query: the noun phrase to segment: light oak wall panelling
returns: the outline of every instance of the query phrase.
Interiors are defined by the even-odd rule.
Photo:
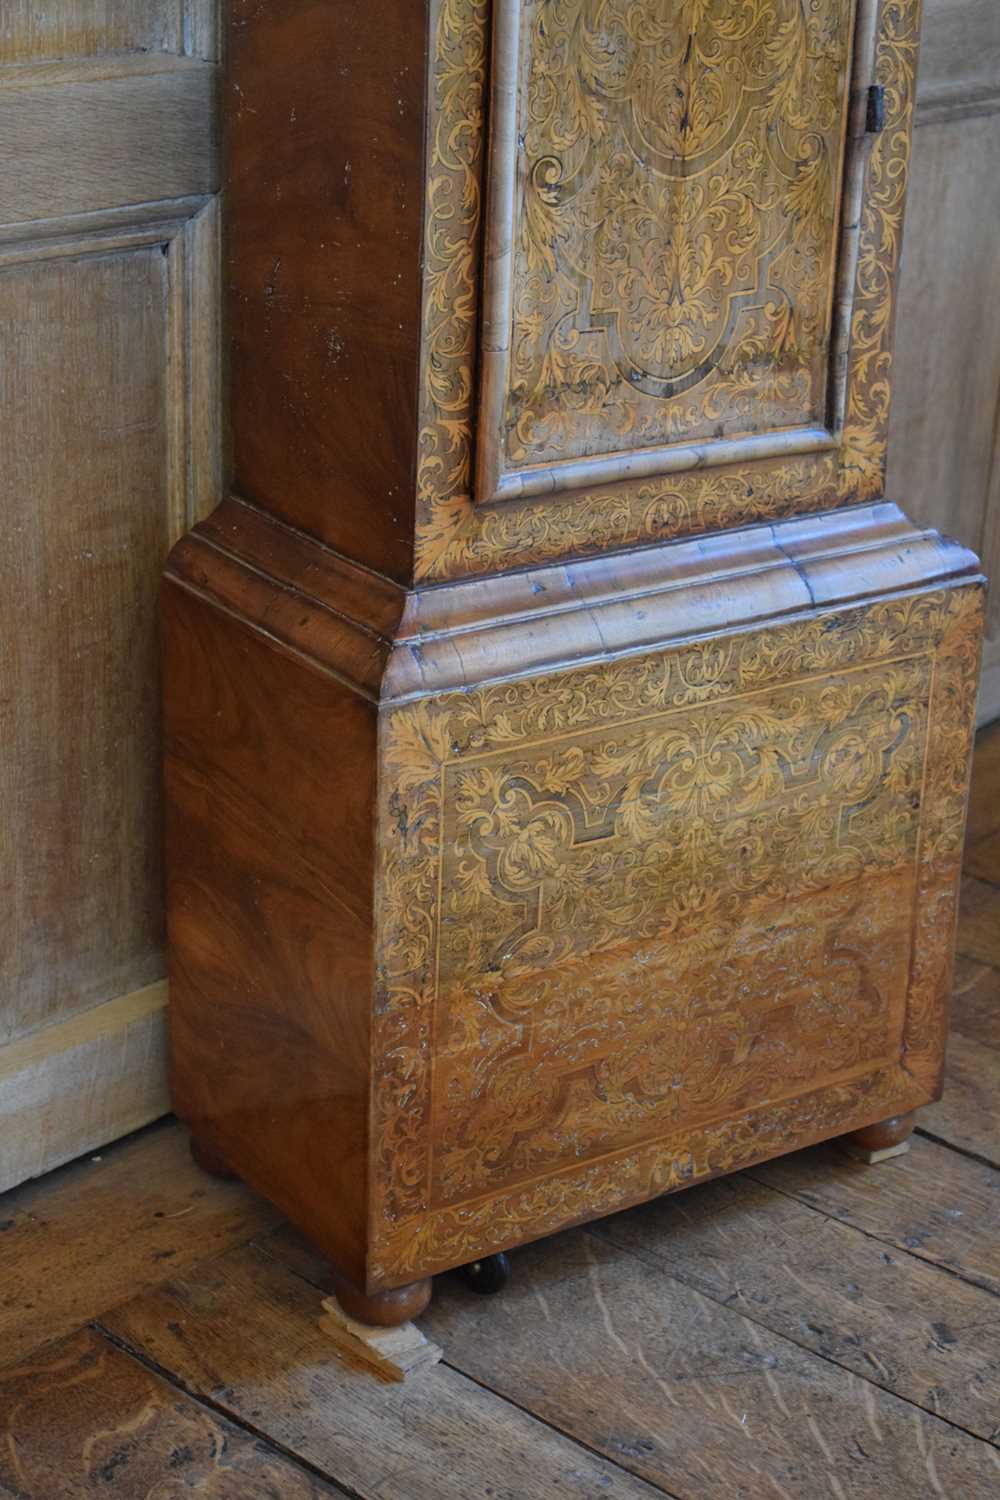
[[[993,583],[988,606],[987,623],[988,636],[984,644],[978,719],[979,723],[984,724],[1000,718],[1000,399],[998,399],[992,450],[992,460],[989,484],[986,496],[982,551],[986,573]]]
[[[84,235],[58,222],[48,238],[12,241],[12,228],[0,229],[0,340],[11,355],[0,373],[0,426],[6,458],[1,485],[11,539],[3,595],[12,623],[0,646],[0,667],[11,720],[0,731],[7,752],[0,761],[0,804],[13,810],[0,880],[10,890],[3,907],[12,938],[0,953],[0,1076],[4,1098],[0,1183],[8,1186],[158,1116],[167,1106],[163,1045],[163,973],[156,597],[159,570],[171,542],[214,505],[218,492],[218,202],[194,199],[178,205],[183,217],[128,224],[120,212],[98,217]]]
[[[167,264],[156,245],[132,253],[9,264],[0,275],[0,337],[8,356],[0,370],[0,397],[5,455],[0,486],[5,524],[2,589],[6,622],[0,646],[3,681],[0,782],[5,810],[4,915],[12,930],[0,953],[0,1037],[7,1041],[161,977],[160,883],[154,820],[159,803],[156,735],[155,602],[158,563],[181,517],[170,515],[167,367]]]
[[[1000,364],[1000,257],[997,252],[1000,201],[1000,115],[945,121],[916,131],[902,287],[889,489],[919,521],[941,526],[971,546],[979,547],[990,478]]]
[[[897,351],[887,493],[918,520],[957,537],[978,552],[990,577],[1000,577],[1000,98],[1000,4],[995,0],[926,0],[897,332]],[[980,694],[980,722],[1000,716],[1000,588],[993,588]]]
[[[218,8],[216,0],[60,0],[45,5],[36,0],[5,0],[0,12],[0,63],[133,52],[174,53],[209,59],[218,59]]]
[[[161,981],[35,1032],[0,1050],[0,1193],[39,1171],[39,1150],[47,1166],[54,1166],[149,1122],[170,1108],[166,1086],[164,1014],[167,996],[167,982]]]
[[[0,850],[0,1190],[152,1120],[166,1109],[156,602],[160,567],[175,537],[213,508],[220,494],[219,211],[215,117],[217,30],[215,0],[82,0],[46,7],[15,0],[0,13],[0,476],[8,538],[0,590],[0,810],[7,836]]]
[[[214,94],[217,72],[213,65],[202,60],[157,54],[30,64],[0,69],[0,139],[18,142],[17,170],[0,176],[0,223],[22,222],[84,212],[98,206],[157,201],[212,191],[215,186]]]
[[[124,51],[179,52],[183,50],[184,0],[47,0],[4,0],[0,12],[0,63]]]
[[[186,0],[183,18],[183,50],[187,55],[218,61],[220,54],[220,9],[218,0]]]
[[[221,331],[219,313],[220,212],[218,199],[211,195],[143,206],[138,210],[118,210],[33,224],[29,229],[41,237],[25,241],[19,226],[0,225],[0,271],[11,266],[107,255],[157,246],[167,262],[164,334],[167,428],[167,505],[169,545],[192,523],[211,513],[222,487],[220,427],[221,383]]]
[[[928,124],[938,117],[955,118],[996,109],[1000,92],[1000,8],[995,0],[925,0],[918,93],[918,124]]]
[[[173,360],[177,397],[175,408],[185,415],[183,447],[176,432],[175,483],[186,491],[188,525],[206,517],[218,503],[223,489],[224,442],[222,417],[221,232],[220,199],[211,195],[197,214],[180,223],[180,232],[171,238],[168,251],[176,294],[171,302]]]

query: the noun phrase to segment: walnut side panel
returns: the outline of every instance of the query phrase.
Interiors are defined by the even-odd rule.
[[[368,1065],[372,975],[372,903],[375,713],[372,703],[303,655],[293,653],[252,622],[168,575],[163,591],[171,1069],[175,1109],[242,1177],[273,1200],[358,1284],[364,1283]],[[208,553],[201,577],[209,585],[214,561]]]
[[[927,1102],[939,1086],[982,612],[980,586],[908,594],[616,661],[401,704],[385,711],[381,734],[379,923],[371,1281],[399,1282]]]
[[[238,492],[356,559],[403,581],[411,572],[417,381],[420,331],[420,244],[423,200],[425,7],[410,0],[388,0],[361,13],[347,0],[305,5],[298,0],[235,0],[228,8],[228,86],[226,92],[227,313],[230,338],[231,411],[235,481]]]

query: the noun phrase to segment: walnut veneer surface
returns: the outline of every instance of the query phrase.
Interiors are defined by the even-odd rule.
[[[344,6],[232,6],[227,171],[235,493],[174,549],[164,586],[173,1089],[202,1146],[267,1194],[318,1243],[355,1291],[376,1298],[450,1266],[811,1142],[907,1114],[939,1094],[982,615],[978,561],[882,499],[894,288],[905,192],[918,5],[822,0],[810,7],[703,1],[437,0],[346,23]]]

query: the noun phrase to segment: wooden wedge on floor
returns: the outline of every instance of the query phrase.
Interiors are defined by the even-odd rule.
[[[442,1356],[441,1348],[427,1339],[412,1321],[395,1327],[377,1327],[359,1322],[345,1314],[335,1296],[322,1299],[326,1316],[320,1319],[319,1328],[338,1344],[338,1349],[350,1362],[368,1365],[383,1379],[400,1382],[424,1366],[436,1364]]]

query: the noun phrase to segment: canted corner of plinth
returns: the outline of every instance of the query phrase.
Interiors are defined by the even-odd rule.
[[[319,1320],[319,1328],[336,1344],[338,1354],[349,1362],[367,1367],[383,1380],[401,1382],[422,1368],[436,1364],[442,1357],[442,1349],[432,1342],[411,1321],[392,1328],[378,1327],[358,1322],[346,1314],[335,1297],[323,1298],[322,1305],[326,1315]]]
[[[842,1140],[837,1143],[841,1151],[852,1159],[868,1165],[874,1165],[907,1153],[910,1148],[910,1141],[904,1141],[898,1144],[879,1149],[871,1150],[863,1148],[847,1140]]]

